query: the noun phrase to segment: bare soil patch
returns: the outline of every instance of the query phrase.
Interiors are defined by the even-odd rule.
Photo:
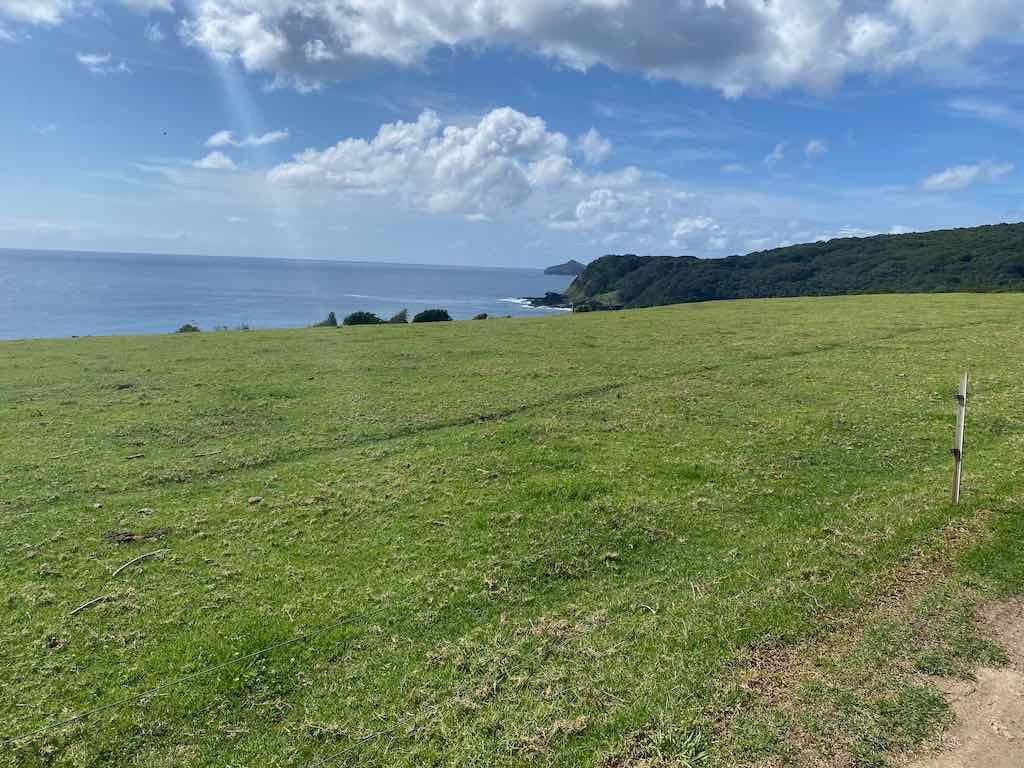
[[[943,735],[934,753],[911,762],[909,768],[972,768],[979,765],[988,768],[1018,768],[1024,764],[1024,599],[1017,598],[988,605],[981,613],[979,619],[985,632],[1001,646],[1008,656],[1009,664],[1002,668],[983,667],[976,670],[974,681],[936,680],[936,684],[946,695],[955,716],[955,722]]]

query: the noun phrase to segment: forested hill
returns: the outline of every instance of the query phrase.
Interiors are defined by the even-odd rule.
[[[721,299],[834,295],[861,293],[991,291],[1024,290],[1024,224],[1002,224],[981,227],[908,234],[836,239],[717,259],[660,256],[610,255],[594,260],[566,291],[570,302],[579,307],[636,307]]]

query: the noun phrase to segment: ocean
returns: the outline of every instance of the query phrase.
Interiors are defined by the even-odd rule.
[[[446,308],[454,319],[468,319],[479,313],[536,316],[560,310],[534,309],[517,300],[522,297],[543,295],[546,291],[563,291],[571,281],[570,277],[544,275],[541,269],[523,269],[413,265],[354,262],[0,249],[0,339],[50,338],[70,336],[167,333],[189,322],[206,331],[221,327],[283,328],[309,326],[334,311],[339,321],[352,310],[372,311],[385,318],[406,307],[410,316],[426,308]]]

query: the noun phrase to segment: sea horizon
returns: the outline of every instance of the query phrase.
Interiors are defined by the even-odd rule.
[[[566,289],[571,277],[545,275],[540,267],[471,266],[304,258],[0,248],[0,341],[170,333],[188,322],[204,330],[245,327],[257,329],[310,327],[334,311],[339,322],[352,311],[371,311],[385,319],[404,308],[411,316],[427,308],[446,308],[454,319],[468,319],[482,313],[494,316],[534,316],[557,313],[556,309],[530,307],[521,298]]]
[[[555,263],[567,261],[568,257],[555,256],[553,264],[544,266],[524,266],[469,264],[444,264],[432,262],[402,261],[385,261],[315,257],[217,254],[121,250],[108,251],[91,249],[24,248],[0,246],[0,256],[11,253],[26,254],[101,256],[140,256],[150,258],[247,260],[258,261],[290,262],[409,267],[425,267],[443,269],[467,269],[521,271],[542,271]]]

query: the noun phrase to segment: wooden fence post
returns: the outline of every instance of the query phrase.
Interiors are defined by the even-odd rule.
[[[951,452],[954,459],[954,468],[952,488],[952,501],[954,505],[959,503],[960,497],[961,480],[963,459],[963,444],[965,423],[968,374],[964,373],[960,380],[959,390],[956,396],[956,426],[954,447]]]

